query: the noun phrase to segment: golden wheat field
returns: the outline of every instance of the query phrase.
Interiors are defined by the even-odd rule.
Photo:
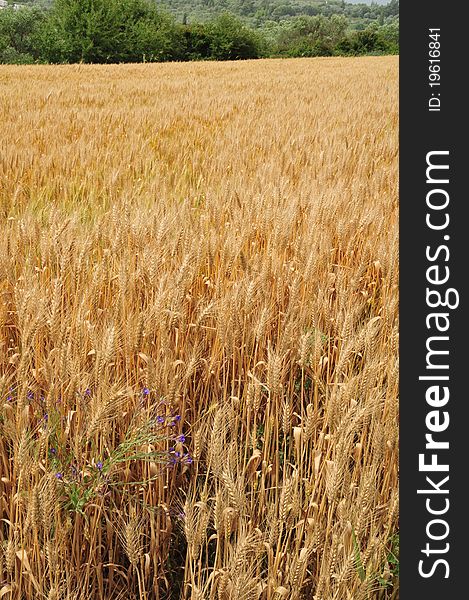
[[[4,600],[368,600],[398,597],[398,58],[366,57],[145,65],[0,67],[0,222],[0,388],[0,534],[1,554],[0,597]]]

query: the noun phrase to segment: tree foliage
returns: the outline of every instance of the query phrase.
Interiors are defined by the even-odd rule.
[[[40,58],[41,54],[40,49],[41,45],[39,39],[41,30],[46,19],[46,13],[39,9],[34,8],[30,9],[20,10],[5,9],[0,12],[0,63],[26,64],[34,62]]]
[[[334,15],[328,18],[321,15],[308,17],[306,16],[293,18],[279,35],[277,51],[281,54],[285,54],[291,56],[306,56],[333,55],[337,46],[342,42],[346,34],[347,24],[347,19],[341,15]]]
[[[231,60],[257,58],[260,56],[260,42],[255,32],[249,29],[237,18],[226,13],[221,15],[208,24],[207,29],[208,36],[210,40],[210,53],[212,58],[218,60]]]
[[[323,56],[398,53],[399,41],[398,0],[393,0],[387,5],[350,4],[337,0],[311,2],[307,5],[300,0],[197,0],[193,3],[196,8],[201,3],[213,12],[208,20],[194,21],[191,12],[185,13],[179,21],[175,15],[166,11],[161,3],[154,0],[55,0],[49,7],[27,6],[0,10],[0,63],[30,63],[39,62],[62,63],[107,63],[180,60],[227,60],[250,59],[265,56]],[[227,11],[218,12],[221,6],[236,9],[238,16]]]
[[[99,63],[168,60],[180,58],[182,51],[182,37],[175,24],[173,18],[157,9],[156,5],[143,0],[56,0],[44,33],[44,41],[47,48],[48,60],[55,62],[95,62]]]

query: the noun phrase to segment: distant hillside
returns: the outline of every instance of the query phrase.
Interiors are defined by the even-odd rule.
[[[366,26],[370,21],[396,17],[399,10],[399,0],[253,0],[147,0],[155,3],[174,15],[180,21],[192,22],[197,21],[206,21],[224,12],[229,12],[236,15],[252,25],[258,26],[269,21],[282,21],[297,16],[304,16],[343,14],[353,22],[364,18]],[[53,4],[53,0],[14,0],[17,5],[22,4],[30,6],[49,6]]]
[[[207,20],[223,12],[229,12],[234,14],[253,25],[258,26],[269,21],[279,22],[297,16],[307,15],[306,16],[342,14],[349,18],[352,23],[363,19],[365,27],[371,21],[380,21],[382,25],[383,20],[397,17],[399,10],[399,0],[379,0],[375,2],[371,0],[347,2],[340,0],[156,0],[158,4],[168,9],[178,20],[190,22]]]

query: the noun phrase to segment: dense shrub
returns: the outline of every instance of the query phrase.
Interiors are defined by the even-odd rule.
[[[56,0],[42,37],[43,49],[46,59],[51,62],[82,62],[99,63],[122,62],[158,61],[182,58],[183,48],[183,37],[173,18],[159,11],[156,6],[144,0]]]
[[[41,45],[39,42],[40,33],[47,16],[45,12],[39,9],[34,8],[30,9],[14,10],[10,8],[0,11],[0,63],[19,64],[31,63],[41,58]]]
[[[211,57],[217,60],[231,60],[259,58],[261,54],[260,45],[260,41],[257,34],[252,30],[248,28],[237,18],[228,14],[223,14],[208,24],[207,30],[210,41],[210,53]]]
[[[211,56],[211,38],[206,25],[199,23],[188,25],[183,26],[183,33],[185,41],[185,55],[188,60],[195,60],[206,59]]]
[[[304,15],[265,23],[262,29],[249,28],[243,20],[227,12],[205,22],[187,23],[187,15],[181,24],[151,0],[55,0],[51,8],[23,7],[19,9],[8,8],[0,11],[0,62],[21,64],[38,62],[61,63],[108,63],[214,59],[219,60],[251,59],[269,56],[302,57],[373,54],[396,54],[399,50],[398,22],[393,15],[382,17],[382,25],[375,24],[355,23],[355,29],[350,29],[351,21],[345,14],[317,15],[312,16]],[[283,4],[276,7],[282,12],[289,7]]]
[[[278,35],[277,50],[278,54],[288,56],[306,56],[333,55],[337,47],[345,38],[347,26],[347,20],[344,16],[334,15],[328,18],[321,15],[312,17],[304,16],[295,18],[288,22]]]

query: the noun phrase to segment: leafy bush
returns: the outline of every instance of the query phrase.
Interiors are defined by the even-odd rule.
[[[173,60],[180,58],[183,49],[182,38],[173,18],[159,11],[156,6],[144,0],[56,0],[43,37],[44,44],[43,49],[49,62],[80,62],[99,63]]]
[[[9,46],[4,46],[0,40],[0,64],[34,64],[34,58],[30,54],[18,52],[16,49]]]
[[[369,27],[363,30],[357,31],[350,35],[348,39],[343,41],[339,46],[340,53],[345,54],[359,55],[368,54],[396,54],[399,52],[398,31],[397,27],[392,25],[378,28],[376,27]]]
[[[26,7],[19,10],[15,10],[11,8],[4,9],[0,11],[0,63],[20,64],[31,63],[40,58],[40,52],[38,46],[38,39],[42,26],[46,19],[46,13],[39,9]]]
[[[277,51],[280,55],[293,56],[306,56],[333,55],[337,47],[345,37],[347,25],[347,19],[341,15],[333,15],[328,18],[321,15],[320,16],[306,17],[304,16],[293,19],[287,23],[285,27],[280,31],[277,42]]]
[[[229,14],[223,14],[208,24],[207,29],[210,40],[210,53],[211,57],[217,60],[230,60],[259,58],[261,55],[261,47],[258,35],[252,30],[248,28],[237,18]]]
[[[289,57],[376,54],[397,54],[399,50],[399,24],[396,15],[397,0],[385,15],[381,9],[368,7],[372,24],[362,17],[359,22],[350,12],[350,5],[339,14],[324,15],[325,7],[320,8],[323,14],[288,17],[299,9],[281,1],[269,11],[265,7],[256,11],[258,24],[263,22],[262,29],[254,29],[233,14],[225,13],[205,22],[188,23],[186,13],[181,24],[177,24],[174,17],[162,11],[156,2],[149,0],[54,0],[51,9],[25,6],[17,10],[9,8],[0,11],[0,62],[21,64],[38,62],[61,63],[107,63],[213,59],[218,60],[252,59],[267,56],[285,56]],[[252,14],[255,5],[248,0],[237,7],[243,15]],[[312,13],[320,9],[311,6]],[[268,12],[272,20],[265,20]]]
[[[185,43],[185,58],[188,60],[197,60],[206,59],[211,56],[211,38],[206,25],[199,23],[183,26],[183,32]]]

